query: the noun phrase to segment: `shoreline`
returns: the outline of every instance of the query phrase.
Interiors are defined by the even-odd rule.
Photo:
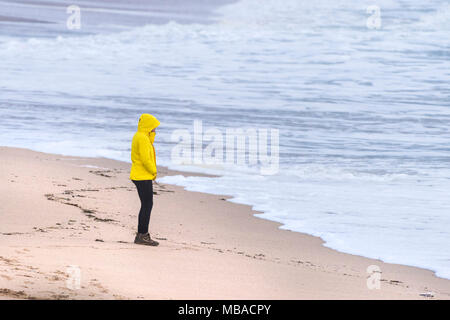
[[[280,228],[286,225],[285,223],[268,218],[259,216],[266,212],[258,210],[253,209],[253,205],[243,203],[236,201],[235,204],[247,206],[254,212],[254,217],[258,218],[277,224],[279,229],[282,230],[297,233],[319,239],[322,246],[331,250],[341,253],[364,258],[383,262],[388,264],[395,265],[411,267],[432,272],[435,277],[441,279],[450,281],[450,278],[446,278],[438,275],[436,270],[422,266],[404,263],[390,262],[383,260],[383,258],[376,258],[365,255],[360,253],[356,253],[348,252],[338,249],[332,246],[327,244],[327,241],[320,236],[304,231],[299,231],[287,228]],[[184,189],[189,192],[193,192],[204,193],[224,197],[228,200],[234,199],[235,197],[231,195],[208,192],[203,191],[189,190],[189,188],[180,184],[173,183],[167,182],[163,182],[166,184],[178,186]],[[210,174],[190,171],[186,171],[174,170],[175,172],[179,172],[178,175],[189,176],[198,176],[215,177],[219,177],[218,175],[214,176]],[[168,169],[167,167],[163,166],[164,167]]]
[[[128,178],[129,163],[109,159],[63,156],[10,147],[0,147],[3,167],[1,188],[7,199],[0,204],[0,247],[0,298],[39,299],[308,299],[430,299],[420,295],[431,291],[435,299],[450,299],[450,280],[437,277],[431,270],[389,263],[337,251],[324,246],[322,238],[278,228],[283,224],[258,217],[259,212],[251,210],[250,206],[224,201],[231,197],[188,191],[174,185],[155,183],[155,205],[150,224],[150,232],[161,244],[156,248],[142,248],[132,243],[139,205],[136,193]],[[72,290],[64,286],[69,277],[66,268],[71,265],[79,266],[83,276],[80,289]],[[367,266],[376,265],[381,269],[380,289],[369,290],[367,286]],[[187,176],[200,174],[175,171],[159,166],[159,176],[179,174]],[[135,262],[142,262],[142,266],[151,266],[158,272],[149,274]],[[124,279],[131,279],[131,283],[124,283]]]

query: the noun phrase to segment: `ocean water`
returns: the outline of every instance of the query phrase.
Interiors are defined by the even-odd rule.
[[[183,186],[190,190],[230,195],[234,202],[247,204],[264,213],[259,217],[283,223],[282,228],[323,237],[326,246],[345,252],[434,270],[439,277],[450,278],[450,6],[447,0],[376,1],[382,15],[379,29],[368,28],[367,21],[372,14],[366,10],[373,2],[357,1],[243,0],[218,9],[216,22],[183,24],[175,22],[146,26],[112,25],[99,26],[91,33],[45,30],[50,26],[22,23],[26,33],[8,32],[10,24],[0,23],[0,145],[25,147],[40,151],[83,156],[100,156],[129,161],[130,142],[140,113],[151,112],[162,122],[155,139],[159,163],[177,169],[214,173],[221,177],[164,177],[162,181]],[[171,150],[175,147],[170,135],[179,128],[192,129],[193,120],[202,120],[204,128],[273,128],[279,130],[280,156],[279,172],[274,175],[261,175],[257,168],[244,166],[183,166],[171,162]]]

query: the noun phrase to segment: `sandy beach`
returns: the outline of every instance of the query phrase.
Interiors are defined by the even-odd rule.
[[[249,207],[228,202],[225,197],[186,191],[179,187],[159,183],[155,185],[155,204],[150,223],[150,232],[160,243],[159,247],[138,246],[133,243],[139,203],[134,185],[128,180],[130,164],[106,159],[70,157],[41,153],[23,149],[1,147],[0,256],[0,299],[450,299],[450,281],[436,277],[431,271],[406,266],[389,264],[379,261],[342,253],[324,247],[320,238],[279,229],[279,224],[258,218],[258,214]],[[371,265],[379,266],[381,273],[380,289],[369,290],[367,286],[367,268]],[[70,285],[72,268],[80,271],[80,289]],[[181,174],[160,167],[159,176]],[[433,294],[432,298],[420,295],[429,292]]]

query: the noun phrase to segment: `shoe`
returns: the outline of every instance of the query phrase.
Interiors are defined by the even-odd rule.
[[[137,232],[136,237],[134,243],[137,244],[152,246],[158,246],[159,244],[159,242],[152,240],[149,233],[144,234],[138,233]]]

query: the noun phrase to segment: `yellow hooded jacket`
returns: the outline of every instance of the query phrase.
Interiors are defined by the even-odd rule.
[[[132,165],[130,175],[130,180],[154,180],[157,175],[156,159],[155,150],[153,144],[155,137],[155,132],[150,132],[161,124],[154,116],[147,114],[142,114],[139,121],[138,130],[133,137],[131,151],[131,157]]]

